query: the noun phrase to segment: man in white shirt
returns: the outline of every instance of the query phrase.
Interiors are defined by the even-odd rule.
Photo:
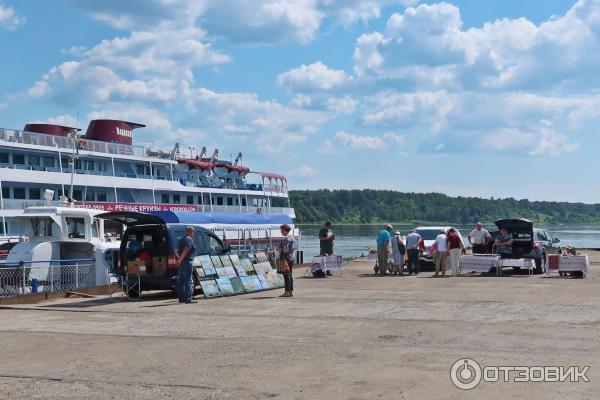
[[[435,243],[437,247],[436,260],[436,268],[435,273],[433,277],[439,277],[440,268],[441,266],[442,275],[440,276],[445,277],[446,267],[446,261],[448,256],[447,243],[447,239],[445,229],[442,229],[436,238]]]
[[[487,230],[482,228],[482,223],[478,222],[475,229],[468,235],[468,239],[473,248],[473,254],[487,254],[487,244],[491,239],[491,235]]]

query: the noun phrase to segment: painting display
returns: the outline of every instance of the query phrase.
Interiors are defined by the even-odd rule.
[[[265,290],[272,289],[272,288],[270,285],[266,276],[262,274],[257,274],[257,276],[263,289]]]
[[[204,294],[205,298],[217,297],[221,297],[221,293],[217,284],[216,281],[211,279],[212,280],[208,280],[200,281],[200,285]]]
[[[214,267],[217,268],[222,268],[223,266],[222,262],[221,261],[219,256],[210,256],[211,259]]]
[[[228,296],[236,294],[229,278],[227,277],[223,277],[225,278],[218,278],[217,277],[216,282],[220,291],[223,296]]]
[[[243,285],[247,292],[253,292],[260,291],[262,290],[262,286],[257,276],[247,276],[243,277],[240,277],[241,280]]]
[[[230,278],[230,281],[232,286],[235,293],[235,294],[239,294],[247,292],[246,291],[240,277],[236,277],[234,278]]]
[[[233,278],[238,276],[234,267],[232,266],[228,266],[224,268],[226,273],[229,278]]]
[[[232,262],[229,256],[227,255],[221,255],[223,256],[219,256],[219,258],[223,266],[224,267],[233,266]]]

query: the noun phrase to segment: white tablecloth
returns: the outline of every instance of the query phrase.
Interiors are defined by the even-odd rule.
[[[559,272],[563,272],[582,271],[585,277],[589,277],[591,274],[589,262],[589,259],[587,255],[578,255],[574,256],[561,256],[559,259],[559,264],[558,268]]]
[[[499,276],[502,272],[502,268],[516,268],[527,269],[531,271],[535,269],[535,261],[532,259],[499,259],[496,264],[497,272]]]
[[[312,271],[323,270],[323,271],[332,270],[330,271],[337,270],[343,270],[344,266],[343,256],[339,255],[340,256],[317,256],[313,257],[312,264]]]
[[[485,273],[489,272],[493,267],[494,269],[496,263],[499,259],[499,255],[461,255],[459,259],[459,268],[461,272],[476,272]]]

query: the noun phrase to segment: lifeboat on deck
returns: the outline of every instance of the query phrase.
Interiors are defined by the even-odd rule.
[[[210,175],[214,167],[212,163],[199,159],[194,159],[178,158],[177,161],[179,165],[176,169],[179,176],[185,185],[196,186],[205,186],[211,183]]]
[[[235,165],[224,163],[216,163],[214,166],[214,172],[219,178],[228,179],[242,179],[250,172],[249,168],[242,166]]]

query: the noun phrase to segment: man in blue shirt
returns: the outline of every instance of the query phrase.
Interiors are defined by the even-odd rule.
[[[180,303],[191,303],[192,297],[192,261],[194,258],[196,250],[194,243],[193,237],[195,234],[195,228],[192,226],[186,226],[186,234],[177,242],[177,249],[179,257],[176,263],[178,267],[177,290]]]
[[[392,225],[387,224],[384,229],[380,231],[377,237],[376,242],[377,242],[378,262],[379,274],[382,276],[387,274],[388,260],[389,248],[391,236],[393,229]]]

